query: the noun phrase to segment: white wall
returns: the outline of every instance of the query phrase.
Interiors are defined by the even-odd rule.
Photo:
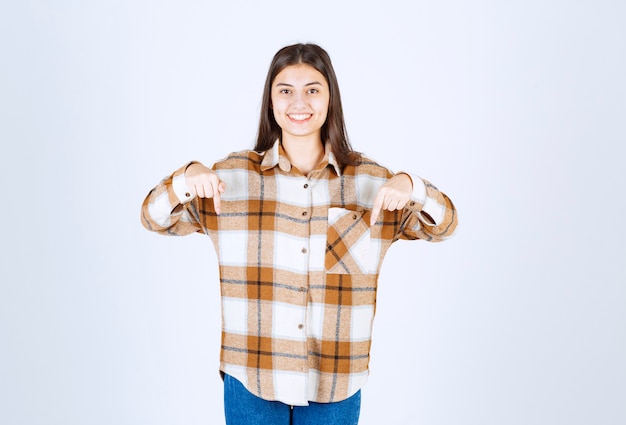
[[[442,244],[400,242],[391,249],[381,274],[370,383],[364,388],[361,424],[506,425],[550,424],[593,425],[626,423],[626,268],[624,264],[624,166],[626,94],[626,3],[618,1],[416,1],[218,2],[7,0],[0,7],[0,164],[4,176],[0,215],[3,225],[0,288],[0,424],[223,424],[218,364],[220,321],[216,260],[212,247],[205,237],[165,238],[145,231],[138,220],[141,201],[158,180],[192,158],[210,163],[231,151],[253,146],[263,81],[273,53],[285,44],[314,41],[327,48],[337,68],[352,145],[393,169],[413,171],[431,180],[453,198],[461,217],[457,236]]]

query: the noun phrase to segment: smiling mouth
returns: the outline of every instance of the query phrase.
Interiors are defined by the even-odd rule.
[[[288,114],[289,119],[295,122],[304,122],[308,120],[308,119],[312,117],[312,114]]]

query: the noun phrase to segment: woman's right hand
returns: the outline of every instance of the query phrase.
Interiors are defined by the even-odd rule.
[[[220,194],[226,190],[226,186],[224,182],[220,180],[217,174],[211,169],[200,163],[193,163],[187,167],[185,174],[186,182],[192,196],[197,196],[201,198],[213,198],[215,211],[218,215],[221,209]]]

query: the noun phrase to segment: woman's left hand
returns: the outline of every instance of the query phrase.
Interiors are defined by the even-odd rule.
[[[407,173],[399,173],[388,180],[385,184],[381,186],[376,196],[373,206],[370,221],[370,225],[374,225],[381,210],[386,210],[390,211],[402,209],[410,199],[413,189],[413,184],[411,179]]]

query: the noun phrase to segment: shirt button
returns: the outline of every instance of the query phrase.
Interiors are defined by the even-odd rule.
[[[302,324],[298,324],[298,329],[303,329],[304,327],[304,325]]]
[[[302,253],[307,253],[307,249],[303,247],[301,250]]]
[[[302,216],[307,216],[308,213],[305,211],[303,213],[302,211]]]
[[[305,292],[306,290],[306,288],[304,287],[300,287],[299,291],[301,292]]]
[[[189,192],[187,192],[186,194],[185,192],[185,197],[187,197],[187,198],[191,196]]]
[[[306,189],[306,187],[307,189],[309,185],[307,184],[309,183],[305,183],[303,187]]]
[[[413,200],[411,203],[410,201],[410,206],[414,206],[415,204],[415,203]]]

